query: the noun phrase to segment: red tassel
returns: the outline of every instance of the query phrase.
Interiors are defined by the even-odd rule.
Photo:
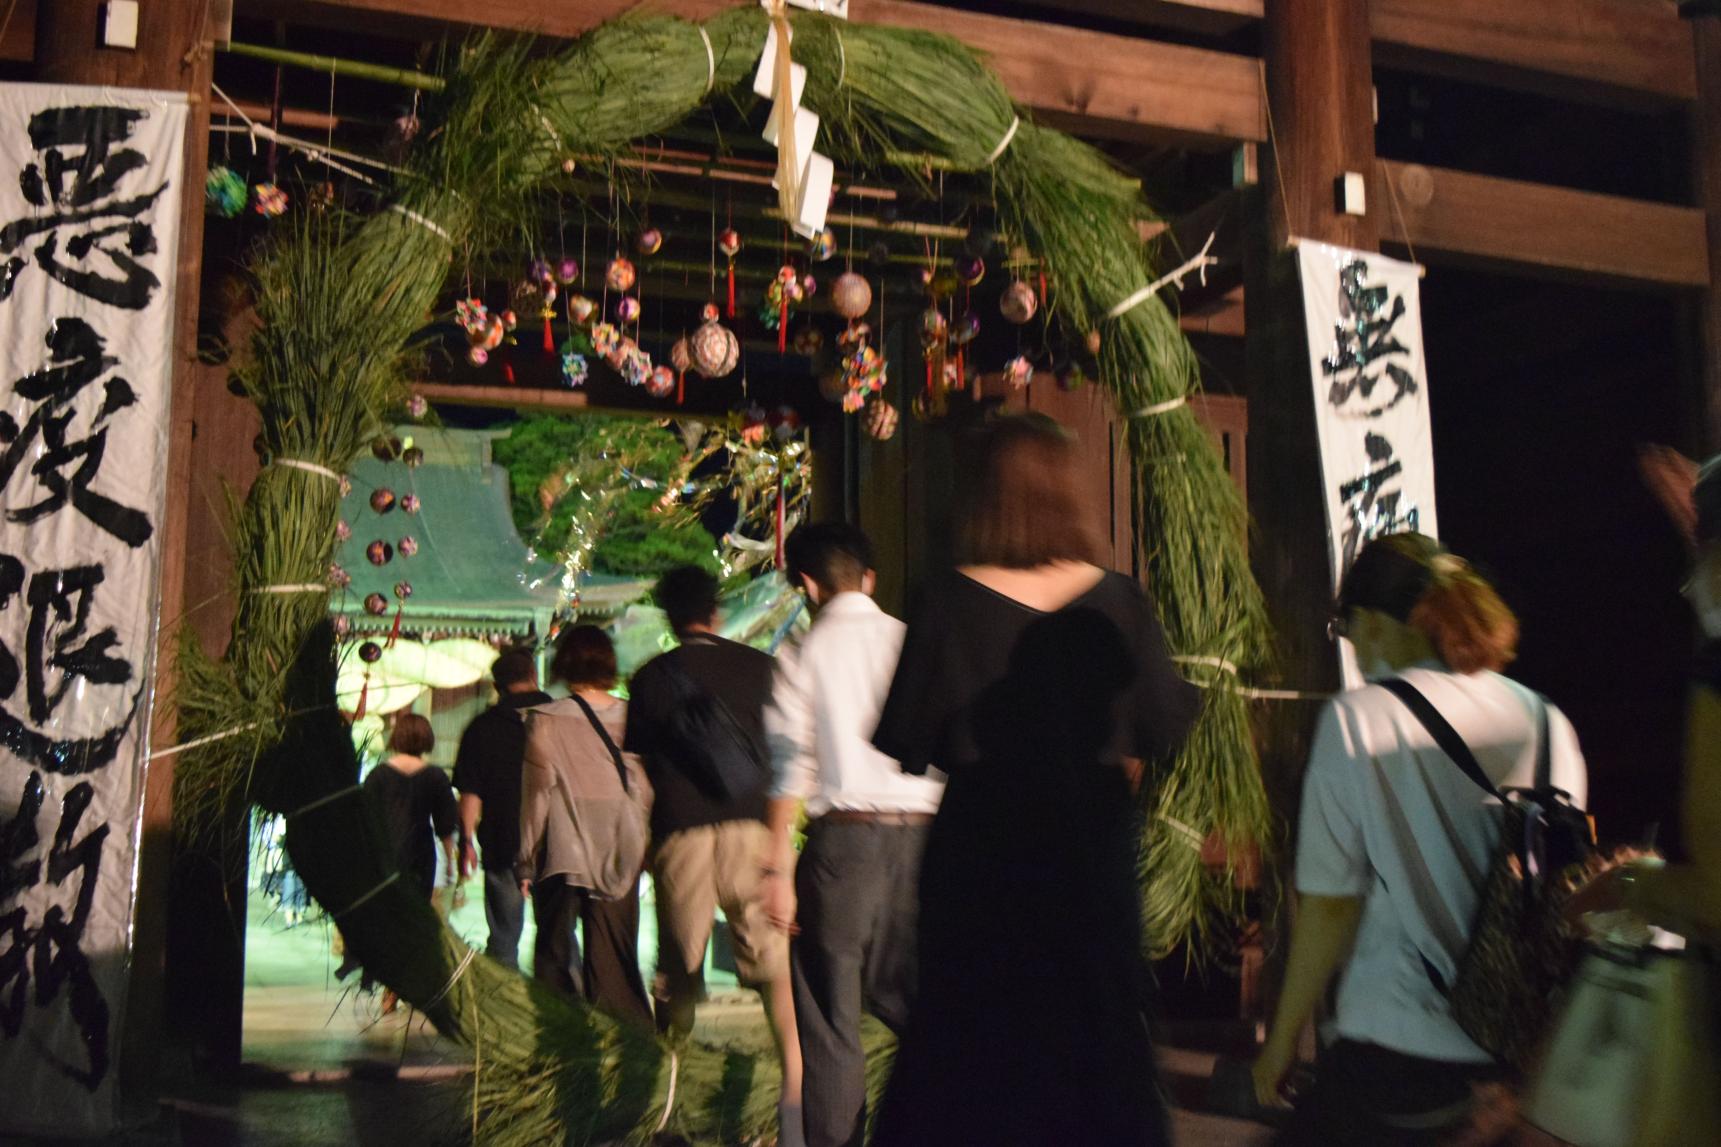
[[[785,480],[779,476],[775,521],[775,538],[776,544],[775,565],[778,570],[786,568],[785,543],[786,510],[785,499]]]
[[[403,605],[398,604],[389,635],[384,647],[392,647],[399,639],[402,623]]]
[[[503,369],[505,380],[508,385],[517,385],[516,377],[510,360],[506,359],[503,362]]]
[[[360,694],[353,715],[352,720],[356,722],[364,718],[367,710],[369,678],[370,674],[367,668],[364,676]]]
[[[929,399],[933,396],[934,390],[934,368],[932,360],[929,356],[926,361],[926,381],[925,385],[926,393]]]
[[[726,317],[732,320],[736,317],[736,284],[734,263],[731,259],[727,268],[727,294]]]
[[[1042,309],[1045,307],[1047,299],[1047,278],[1043,269],[1038,273],[1039,295],[1039,302]]]
[[[552,317],[547,313],[544,317],[543,348],[545,355],[553,355],[555,351],[555,345],[552,328]]]
[[[685,399],[685,370],[677,372],[677,389],[676,402],[678,406],[683,404]]]
[[[778,349],[780,354],[785,353],[787,345],[787,327],[789,316],[789,305],[786,293],[780,307],[778,334]]]

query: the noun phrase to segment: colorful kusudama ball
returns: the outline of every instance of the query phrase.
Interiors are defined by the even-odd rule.
[[[1032,381],[1034,376],[1034,369],[1030,360],[1025,357],[1018,356],[1005,364],[1003,372],[1005,381],[1012,389],[1019,390],[1026,388]]]
[[[831,228],[824,228],[813,240],[810,247],[810,256],[814,261],[821,262],[828,260],[836,253],[838,242],[836,234]]]
[[[612,358],[612,362],[629,386],[645,386],[650,382],[654,368],[649,354],[631,340],[624,340],[616,355]]]
[[[330,585],[338,589],[345,589],[350,585],[351,579],[350,575],[339,563],[332,563],[328,566],[327,579]]]
[[[575,294],[568,299],[568,311],[573,322],[580,325],[587,323],[595,313],[597,308],[595,302],[587,296]]]
[[[980,257],[970,254],[966,254],[956,258],[954,266],[955,272],[958,278],[963,284],[971,287],[977,285],[983,280],[985,273],[985,263]]]
[[[563,285],[571,285],[579,278],[580,266],[578,262],[571,258],[564,257],[558,263],[556,269],[556,278]]]
[[[388,604],[387,599],[379,592],[372,592],[366,596],[363,603],[366,611],[372,615],[381,616],[387,612]]]
[[[408,468],[416,468],[422,464],[425,456],[422,448],[414,444],[404,449],[401,454],[401,460]]]
[[[335,532],[336,539],[343,542],[351,538],[351,529],[349,524],[343,519],[337,521]]]
[[[360,660],[367,664],[373,664],[381,659],[384,651],[379,644],[373,641],[365,641],[358,650]]]
[[[897,432],[900,416],[898,410],[890,403],[880,398],[876,398],[868,404],[863,428],[869,436],[878,441],[887,441]]]
[[[581,387],[587,380],[589,373],[588,363],[584,356],[564,348],[561,361],[561,372],[564,385],[570,388]],[[565,348],[571,344],[564,344]]]
[[[739,345],[734,333],[715,320],[709,320],[697,329],[691,337],[692,364],[697,373],[708,379],[720,378],[732,373],[739,360]]]
[[[673,344],[670,353],[671,365],[676,372],[684,372],[692,368],[693,364],[691,346],[688,338],[682,337]]]
[[[274,183],[262,183],[253,187],[253,202],[256,213],[265,217],[277,217],[285,213],[288,203],[288,195]]]
[[[475,367],[483,367],[488,363],[489,352],[481,346],[474,346],[469,349],[467,357],[470,364]]]
[[[661,248],[663,244],[663,233],[655,227],[648,227],[640,232],[636,237],[635,244],[636,251],[642,256],[648,257],[656,254]]]
[[[738,233],[732,228],[726,228],[719,234],[717,242],[719,250],[728,258],[732,258],[739,252],[741,245],[741,239]]]
[[[398,600],[404,601],[412,595],[412,585],[408,582],[403,581],[395,584],[393,588],[393,593]]]
[[[626,292],[634,286],[637,276],[633,264],[628,260],[619,256],[609,264],[606,273],[605,284],[612,291]]]
[[[976,312],[969,310],[959,317],[952,329],[951,336],[953,341],[958,345],[965,345],[973,341],[979,334],[981,325],[979,316]]]
[[[388,542],[378,539],[368,544],[366,548],[366,556],[370,563],[376,566],[383,566],[393,559],[393,548]]]
[[[673,394],[676,388],[675,372],[668,366],[660,365],[655,367],[645,385],[648,394],[655,398],[666,398]]]
[[[407,558],[415,556],[419,550],[419,545],[414,536],[410,535],[403,535],[397,544],[398,551],[402,557]]]
[[[345,614],[336,614],[332,619],[333,628],[336,635],[340,637],[345,637],[351,630],[351,620]]]
[[[414,394],[406,401],[406,410],[409,416],[415,420],[422,419],[428,411],[428,402],[422,395]]]
[[[929,307],[922,313],[920,338],[923,348],[930,351],[940,346],[948,336],[948,322],[943,313],[936,307]]]
[[[248,196],[248,189],[245,179],[230,168],[218,165],[209,169],[206,179],[206,204],[211,212],[221,217],[229,219],[235,218],[243,212]]]
[[[625,324],[634,322],[640,317],[641,305],[636,298],[629,296],[624,296],[617,301],[615,309],[618,320]]]
[[[402,511],[408,514],[416,514],[420,508],[421,504],[419,497],[415,494],[408,494],[401,497],[399,504]]]
[[[864,277],[849,270],[839,276],[831,286],[832,305],[838,314],[848,319],[856,319],[867,313],[871,305],[873,296],[871,286]]]
[[[600,357],[607,359],[615,353],[621,342],[621,334],[614,325],[607,323],[600,323],[593,327],[591,335],[594,352]]]
[[[379,514],[385,514],[391,511],[396,503],[396,497],[389,487],[379,487],[372,492],[369,499],[369,504],[372,510]]]
[[[1000,311],[1009,322],[1020,325],[1031,321],[1038,309],[1038,300],[1034,290],[1025,282],[1017,279],[1006,288],[1000,300]]]

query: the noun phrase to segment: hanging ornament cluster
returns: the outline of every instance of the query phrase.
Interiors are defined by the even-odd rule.
[[[256,213],[267,218],[278,217],[286,212],[288,204],[288,194],[271,181],[254,186],[253,191],[253,207]]]
[[[726,257],[726,274],[727,296],[724,314],[732,320],[736,317],[736,286],[735,259],[741,248],[741,238],[733,228],[726,228],[718,236],[717,243],[719,251]]]
[[[654,368],[646,382],[645,387],[649,395],[655,398],[666,398],[675,393],[677,385],[675,372],[667,365],[659,365]]]
[[[544,355],[555,355],[556,347],[552,327],[559,290],[558,269],[545,259],[539,257],[530,264],[525,280],[515,289],[516,300],[520,306],[536,310],[543,323],[542,347]],[[513,381],[511,370],[508,381]]]
[[[706,379],[715,379],[727,376],[735,369],[739,361],[739,343],[734,333],[720,323],[715,304],[708,304],[702,313],[704,321],[690,338],[691,363],[696,372]]]
[[[484,366],[488,361],[490,352],[500,345],[507,336],[508,327],[504,315],[492,315],[481,300],[473,298],[456,301],[456,320],[467,336],[469,346],[467,358],[473,366]]]
[[[243,213],[249,197],[249,190],[245,178],[229,167],[218,165],[209,169],[206,178],[206,204],[209,211],[222,218],[233,219]]]
[[[804,280],[793,265],[783,265],[766,288],[758,316],[765,328],[777,331],[779,352],[785,351],[787,346],[787,327],[794,307],[804,301],[811,292],[812,276],[806,276]]]
[[[836,254],[838,247],[838,239],[836,233],[831,228],[824,228],[813,240],[809,248],[809,257],[816,262],[826,262]]]
[[[568,339],[561,344],[561,375],[564,386],[571,389],[580,387],[588,380],[589,368],[585,356],[577,351],[573,339]]]
[[[693,366],[692,350],[690,340],[684,335],[673,344],[670,353],[671,365],[675,373],[676,387],[676,400],[679,405],[685,398],[685,375]]]
[[[1005,382],[1014,390],[1024,390],[1033,380],[1035,371],[1031,361],[1024,356],[1017,356],[1006,363],[1003,371]]]
[[[845,413],[855,413],[861,410],[869,397],[882,391],[887,382],[887,362],[871,344],[871,328],[865,323],[855,323],[846,329],[839,338],[841,376],[844,386],[842,405]]]

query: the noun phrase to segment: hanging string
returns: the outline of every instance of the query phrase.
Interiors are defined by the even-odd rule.
[[[297,809],[285,814],[285,819],[290,821],[333,803],[350,795],[362,792],[364,786],[356,784],[318,798]]]
[[[339,920],[361,907],[398,880],[400,872],[396,871],[391,873],[378,884],[342,909],[329,913],[332,919]]]

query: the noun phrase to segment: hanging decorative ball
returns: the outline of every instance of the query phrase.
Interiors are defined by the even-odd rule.
[[[856,396],[857,401],[845,404],[845,409],[852,413],[867,396],[882,390],[887,382],[887,362],[880,353],[869,345],[861,344],[845,356],[842,363],[843,378],[850,394]]]
[[[411,558],[419,552],[419,544],[413,535],[403,535],[397,543],[397,549],[402,558]]]
[[[654,227],[647,227],[636,236],[635,249],[641,256],[648,257],[654,255],[661,249],[664,239],[662,232]]]
[[[845,353],[851,353],[857,348],[870,342],[872,333],[870,325],[864,322],[852,322],[838,334],[837,345]]]
[[[798,354],[809,357],[815,356],[823,349],[824,337],[821,331],[817,328],[809,325],[801,329],[795,336],[792,343],[794,351]]]
[[[547,259],[541,257],[533,260],[528,269],[528,279],[536,285],[548,281],[554,281],[554,270]]]
[[[1008,361],[1005,365],[1003,371],[1005,381],[1013,390],[1022,390],[1030,384],[1034,377],[1034,369],[1030,360],[1022,355]]]
[[[948,359],[943,363],[942,376],[942,386],[947,391],[953,391],[961,388],[964,382],[960,374],[957,361],[953,359]]]
[[[870,285],[864,277],[852,271],[846,271],[833,282],[831,289],[832,306],[843,318],[854,319],[864,316],[871,307],[873,295]]]
[[[248,189],[245,178],[226,166],[216,166],[209,169],[206,179],[206,204],[210,212],[220,217],[230,219],[235,218],[243,212],[248,198]]]
[[[654,368],[645,385],[648,394],[655,398],[666,398],[673,394],[676,388],[676,380],[675,373],[669,366],[661,365]]]
[[[702,307],[701,314],[701,322],[715,322],[720,319],[721,313],[718,305],[714,302],[709,302]]]
[[[392,461],[399,457],[403,448],[403,443],[398,437],[384,436],[373,440],[371,448],[374,457],[380,461],[387,462]]]
[[[369,504],[374,513],[385,514],[391,511],[396,503],[396,497],[392,490],[386,487],[380,487],[372,491],[369,500]]]
[[[834,403],[843,402],[849,391],[843,368],[839,366],[822,373],[817,380],[820,396],[827,401]]]
[[[958,284],[957,278],[954,272],[948,269],[940,269],[932,277],[930,289],[935,298],[946,298],[953,294]]]
[[[676,372],[684,372],[692,368],[693,364],[691,346],[688,338],[682,337],[673,344],[670,353],[671,365]]]
[[[469,363],[476,367],[482,367],[487,364],[489,357],[489,352],[481,346],[474,346],[469,349],[467,356]]]
[[[370,563],[376,566],[383,566],[392,560],[394,553],[392,545],[382,539],[377,539],[368,544],[366,548],[366,556]]]
[[[350,575],[339,563],[331,563],[327,572],[327,580],[330,585],[338,589],[346,589],[352,581]]]
[[[400,509],[407,514],[415,514],[421,509],[421,502],[418,495],[409,493],[401,497],[399,503]]]
[[[412,596],[412,587],[409,582],[403,581],[396,583],[393,588],[394,597],[403,602]]]
[[[571,342],[563,343],[563,351],[561,359],[561,374],[564,385],[569,388],[576,388],[581,386],[588,380],[589,368],[586,357],[571,350]]]
[[[714,379],[726,376],[734,370],[739,360],[739,343],[734,333],[715,319],[710,319],[695,331],[690,340],[693,367],[703,378]]]
[[[510,309],[502,312],[499,317],[504,332],[510,332],[517,329],[519,320],[516,312]]]
[[[1089,332],[1086,337],[1085,343],[1088,353],[1093,356],[1097,356],[1101,348],[1101,333],[1096,329]]]
[[[338,542],[344,542],[350,539],[352,535],[351,526],[343,519],[337,521],[335,533]]]
[[[781,443],[789,441],[801,429],[802,421],[797,411],[787,405],[782,405],[768,417],[767,421],[776,440]]]
[[[621,342],[622,337],[617,327],[609,323],[599,323],[592,328],[592,341],[594,352],[600,357],[607,359],[615,353]]]
[[[406,408],[408,416],[415,420],[422,419],[428,411],[428,402],[422,395],[414,394],[407,399]]]
[[[577,169],[577,165],[575,159],[571,157],[567,157],[562,160],[561,167],[562,172],[569,175],[573,174]]]
[[[948,322],[943,312],[936,307],[929,307],[922,313],[921,320],[920,341],[924,349],[931,350],[941,345],[948,335]]]
[[[817,280],[812,274],[808,273],[802,276],[800,280],[800,285],[803,298],[810,298],[816,293],[817,287]]]
[[[268,218],[277,217],[285,213],[288,205],[288,195],[274,183],[262,183],[253,187],[253,206],[256,213]]]
[[[632,386],[644,386],[650,382],[654,369],[652,361],[648,353],[630,340],[626,340],[618,352],[618,360],[614,363],[625,381]]]
[[[963,346],[973,341],[979,334],[981,327],[981,321],[979,316],[974,310],[968,310],[957,319],[952,329],[952,339],[958,346]]]
[[[624,292],[632,289],[636,281],[637,277],[634,265],[625,258],[618,256],[608,266],[605,279],[606,285],[611,291]]]
[[[883,269],[890,263],[890,248],[887,242],[880,240],[870,245],[867,258],[869,263],[875,267]]]
[[[568,308],[570,317],[575,324],[582,325],[586,324],[596,312],[596,303],[587,296],[575,294],[568,299]]]
[[[341,474],[338,484],[338,490],[340,495],[343,499],[351,494],[353,488],[349,475]]]
[[[857,390],[847,390],[843,395],[841,401],[842,410],[846,414],[852,414],[857,413],[863,409],[866,403],[866,392]]]
[[[830,228],[825,228],[819,232],[810,245],[809,253],[811,258],[817,262],[827,261],[835,255],[838,247],[838,240],[835,231]]]
[[[408,468],[416,468],[422,464],[425,456],[424,451],[421,447],[414,445],[406,448],[402,451],[401,460]]]
[[[380,660],[383,654],[383,649],[379,644],[373,641],[366,641],[359,648],[359,657],[365,664],[373,664]]]
[[[488,307],[480,300],[473,297],[456,301],[455,307],[456,320],[471,340],[476,335],[480,340],[489,324]]]
[[[983,259],[973,254],[964,254],[957,257],[954,263],[955,274],[962,284],[971,287],[979,284],[984,278],[986,267]]]
[[[1038,298],[1032,287],[1022,280],[1015,280],[1005,289],[1000,300],[1000,311],[1009,322],[1019,325],[1029,322],[1036,314],[1038,307]]]
[[[334,633],[339,637],[346,637],[351,632],[351,620],[345,614],[336,614],[332,619]]]
[[[567,257],[563,257],[557,263],[555,272],[558,282],[565,286],[571,285],[578,280],[580,273],[580,266],[577,260]]]
[[[717,240],[718,248],[727,258],[734,258],[738,253],[741,247],[741,239],[738,233],[732,228],[725,228],[719,235]]]
[[[640,317],[641,307],[639,300],[631,296],[624,296],[616,302],[615,310],[618,321],[624,324],[629,324],[634,322]]]
[[[878,441],[887,441],[894,436],[898,428],[900,416],[896,407],[884,399],[876,398],[867,404],[866,415],[863,427],[868,436]]]
[[[388,600],[379,592],[372,592],[366,596],[363,603],[366,612],[376,616],[385,615],[388,609]]]

